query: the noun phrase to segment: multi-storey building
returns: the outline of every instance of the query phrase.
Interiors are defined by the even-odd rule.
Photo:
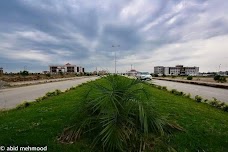
[[[52,65],[48,66],[50,67],[50,73],[83,73],[85,72],[84,68],[79,66],[73,65],[72,65],[69,63],[68,63],[64,65]]]
[[[182,65],[177,65],[174,67],[168,67],[158,66],[154,67],[154,73],[157,74],[173,75],[198,75],[199,71],[199,67],[185,67]]]
[[[154,73],[157,74],[164,74],[164,67],[162,66],[157,66],[155,67],[154,68]]]

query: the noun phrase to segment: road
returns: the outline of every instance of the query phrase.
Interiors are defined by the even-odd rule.
[[[71,80],[62,81],[58,82],[47,83],[43,84],[26,86],[22,87],[15,88],[1,89],[0,92],[0,109],[6,109],[13,108],[24,101],[33,101],[39,97],[40,97],[44,96],[47,92],[57,90],[55,89],[59,89],[63,91],[73,86],[76,86],[84,82],[97,79],[99,77],[91,77],[87,78],[82,78]]]
[[[190,84],[175,82],[161,80],[157,80],[153,79],[152,82],[155,84],[162,86],[166,86],[168,90],[175,89],[179,91],[181,91],[188,94],[189,92],[193,98],[194,97],[197,95],[201,96],[204,99],[213,99],[213,97],[214,97],[219,100],[224,102],[228,103],[228,89],[224,89],[211,87],[198,85]]]

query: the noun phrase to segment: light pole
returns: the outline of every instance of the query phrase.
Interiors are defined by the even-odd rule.
[[[116,73],[116,49],[115,51],[115,75]],[[115,47],[120,47],[120,45],[112,45],[113,49]]]
[[[216,74],[220,75],[220,70],[221,64],[219,64],[219,65],[218,73]]]

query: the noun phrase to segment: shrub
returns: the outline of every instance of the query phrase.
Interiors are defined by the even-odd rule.
[[[24,102],[16,106],[16,109],[22,109],[27,107],[31,104],[29,102],[25,101]]]
[[[62,93],[62,91],[58,89],[54,90],[56,91],[51,92],[47,92],[45,96],[48,97],[52,96],[56,96]]]
[[[46,77],[50,77],[51,75],[52,74],[48,73],[47,72]]]
[[[226,77],[218,75],[215,75],[214,78],[215,81],[223,83],[226,82]]]
[[[34,100],[37,102],[41,102],[43,100],[42,97],[40,97]]]
[[[68,90],[75,90],[76,88],[77,87],[72,87]]]
[[[204,102],[206,103],[208,100],[209,99],[205,99]]]
[[[184,95],[188,98],[191,98],[191,94],[189,93],[186,95]]]
[[[162,89],[162,86],[157,86],[158,89]]]
[[[62,93],[62,91],[58,89],[57,89],[54,91],[56,96],[57,95],[58,95]]]
[[[197,102],[201,102],[202,101],[202,97],[198,95],[195,96],[195,101]]]
[[[46,95],[47,97],[54,96],[55,96],[55,92],[47,92]]]
[[[214,78],[215,81],[218,81],[220,79],[220,75],[215,75]]]
[[[167,90],[167,87],[166,86],[162,86],[162,90]]]
[[[226,111],[227,113],[228,111],[228,105],[224,105],[223,107],[222,105],[222,110]]]
[[[175,90],[177,89],[172,89],[170,92],[174,94],[179,91]]]
[[[215,98],[213,96],[213,100],[209,102],[209,104],[217,108],[218,108],[222,109],[220,108],[226,104],[224,103],[223,103]]]
[[[187,80],[192,80],[194,78],[191,76],[187,76]]]
[[[176,78],[176,76],[174,75],[170,76],[173,78]]]
[[[181,96],[185,95],[184,94],[182,91],[180,92],[175,89],[172,89],[170,92],[173,94]]]
[[[150,97],[140,80],[134,80],[119,76],[114,75],[103,78],[103,83],[93,83],[88,91],[83,95],[84,99],[82,103],[82,108],[80,114],[82,120],[78,120],[78,117],[75,117],[76,120],[74,125],[64,129],[59,139],[62,142],[70,143],[80,139],[83,136],[88,136],[93,140],[92,147],[96,146],[103,150],[99,151],[147,151],[145,150],[151,151],[156,140],[173,129],[176,130],[182,130],[178,125],[171,124],[154,109],[151,105]]]
[[[158,77],[158,74],[154,74],[154,77]]]

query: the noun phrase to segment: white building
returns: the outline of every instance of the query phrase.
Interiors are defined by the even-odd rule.
[[[169,75],[170,71],[169,67],[164,67],[164,73],[165,75]]]
[[[173,75],[191,75],[193,76],[198,75],[199,71],[199,67],[185,67],[182,65],[177,65],[174,67],[168,67],[158,66],[154,67],[154,73],[157,74]]]
[[[164,74],[164,67],[162,66],[155,66],[154,69],[154,74]]]
[[[194,76],[199,74],[199,67],[185,67],[185,74],[188,75]]]
[[[176,67],[167,67],[169,68],[169,72],[168,75],[180,75],[181,73],[181,69]]]
[[[77,65],[72,65],[69,63],[68,63],[64,65],[52,65],[48,66],[50,67],[50,73],[84,73],[85,71],[83,67],[75,66]]]

